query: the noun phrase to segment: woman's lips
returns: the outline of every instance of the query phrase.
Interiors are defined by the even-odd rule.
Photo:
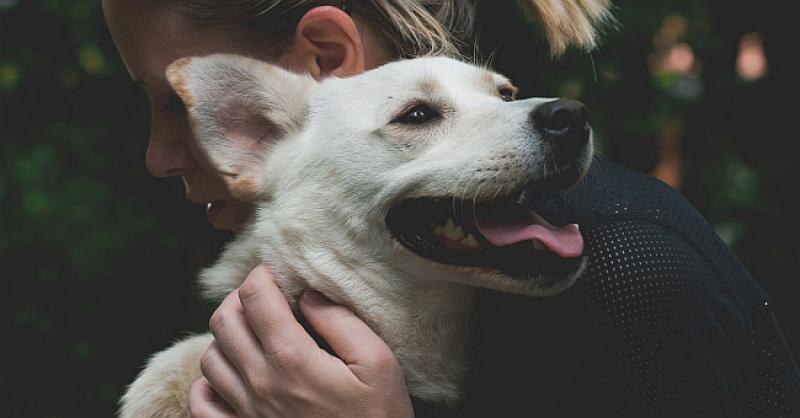
[[[207,217],[208,221],[212,226],[217,227],[220,221],[219,217],[221,212],[225,206],[226,202],[224,201],[214,201],[207,204]]]

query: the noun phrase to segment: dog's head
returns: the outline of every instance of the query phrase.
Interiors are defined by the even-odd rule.
[[[320,83],[307,76],[296,75],[259,61],[229,54],[179,60],[168,68],[168,79],[187,107],[199,149],[225,179],[234,197],[295,212],[306,223],[341,231],[341,237],[368,248],[360,256],[387,260],[410,275],[442,279],[517,293],[542,296],[557,294],[571,285],[583,267],[583,241],[576,225],[555,225],[519,204],[526,189],[554,190],[571,186],[585,174],[592,157],[592,139],[585,108],[576,101],[545,99],[514,100],[515,88],[502,76],[485,69],[446,58],[425,58],[394,62],[348,79],[328,79]]]

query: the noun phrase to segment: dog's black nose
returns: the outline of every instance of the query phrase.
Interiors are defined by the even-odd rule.
[[[567,99],[559,99],[542,104],[535,108],[531,114],[534,125],[541,133],[545,141],[552,143],[557,154],[563,158],[572,158],[577,157],[584,146],[588,143],[590,132],[586,107],[579,101]]]

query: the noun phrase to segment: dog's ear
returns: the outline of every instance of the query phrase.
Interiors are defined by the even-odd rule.
[[[184,103],[198,149],[221,175],[234,197],[246,201],[256,201],[266,193],[262,165],[272,146],[285,137],[300,130],[305,122],[310,92],[316,82],[312,77],[298,75],[261,61],[236,55],[217,54],[204,57],[181,58],[167,67],[166,76],[172,87]]]

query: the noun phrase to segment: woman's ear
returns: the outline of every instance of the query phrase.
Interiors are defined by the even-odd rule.
[[[289,66],[305,70],[318,80],[327,76],[346,77],[362,73],[365,69],[365,53],[360,32],[355,22],[350,16],[340,9],[332,6],[321,6],[312,9],[304,15],[298,24],[288,56],[284,58],[291,62]]]

